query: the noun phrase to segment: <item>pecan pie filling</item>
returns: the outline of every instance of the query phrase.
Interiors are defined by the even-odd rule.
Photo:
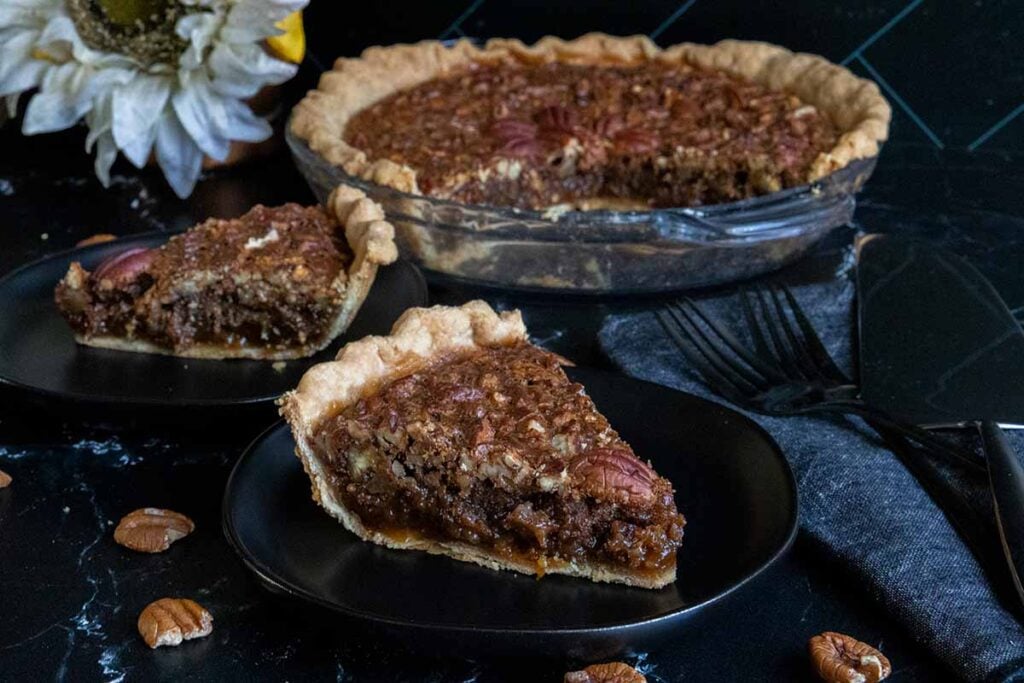
[[[806,183],[814,159],[837,144],[837,130],[826,114],[795,97],[730,75],[685,64],[668,64],[654,61],[632,66],[597,66],[556,62],[533,65],[470,63],[458,72],[397,92],[356,114],[345,127],[345,141],[374,158],[385,158],[415,169],[419,190],[426,195],[469,203],[537,209],[566,204],[589,208],[628,206],[642,208],[703,205],[747,198]]]
[[[333,284],[352,258],[336,222],[320,209],[291,204],[274,208],[258,206],[240,218],[228,220],[212,219],[154,249],[132,249],[111,257],[90,273],[79,268],[76,279],[59,283],[54,298],[73,330],[86,337],[113,335],[145,340],[166,348],[185,349],[204,343],[241,347],[256,346],[271,348],[306,342],[323,332],[339,305],[341,294]]]
[[[675,507],[671,484],[634,455],[584,393],[582,386],[567,379],[557,356],[525,343],[485,349],[441,361],[428,369],[397,380],[320,423],[313,439],[332,491],[371,530],[398,537],[409,535],[443,541],[458,541],[486,548],[504,557],[535,563],[539,574],[556,563],[595,562],[653,574],[675,566],[676,552],[682,541],[684,520]]]

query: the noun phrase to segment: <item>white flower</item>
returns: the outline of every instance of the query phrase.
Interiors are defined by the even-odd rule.
[[[271,135],[271,125],[253,113],[245,101],[265,86],[282,83],[294,76],[297,66],[271,56],[264,47],[265,40],[282,32],[274,25],[307,4],[308,0],[167,0],[169,24],[158,42],[145,35],[129,46],[123,32],[114,36],[88,32],[104,28],[105,16],[89,15],[89,0],[0,0],[0,93],[13,117],[20,95],[34,89],[23,120],[23,133],[27,135],[63,130],[84,119],[88,127],[87,152],[95,148],[95,172],[105,186],[110,183],[110,169],[119,152],[140,169],[153,155],[174,191],[182,198],[190,194],[198,177],[204,155],[218,161],[226,159],[231,141],[259,142]]]

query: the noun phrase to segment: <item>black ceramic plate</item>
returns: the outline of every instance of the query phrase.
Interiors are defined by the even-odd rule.
[[[22,267],[0,280],[0,383],[29,390],[47,398],[104,403],[180,407],[259,404],[269,402],[297,384],[308,365],[332,358],[341,344],[371,334],[385,334],[404,309],[427,304],[427,291],[422,277],[415,267],[403,260],[380,270],[370,293],[348,331],[327,348],[311,358],[288,361],[277,371],[270,362],[246,360],[200,360],[93,348],[78,345],[53,303],[53,290],[72,260],[78,260],[89,270],[110,255],[132,247],[154,247],[168,240],[168,233],[142,235],[50,256]]]
[[[476,654],[526,653],[584,657],[612,656],[628,648],[652,648],[671,631],[762,572],[791,545],[797,526],[797,497],[793,476],[777,445],[760,427],[737,413],[697,397],[620,375],[578,368],[570,370],[625,439],[675,485],[678,506],[688,521],[675,584],[657,591],[597,583],[561,576],[533,577],[491,570],[422,552],[389,550],[358,540],[312,501],[308,479],[293,452],[294,444],[288,427],[280,422],[260,436],[239,460],[227,485],[223,509],[225,533],[248,567],[269,587],[366,622],[408,646],[438,650],[455,649]]]

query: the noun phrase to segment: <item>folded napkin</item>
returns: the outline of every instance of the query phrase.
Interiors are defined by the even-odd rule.
[[[924,490],[870,429],[860,421],[796,417],[778,418],[746,413],[774,436],[789,460],[797,477],[801,505],[800,532],[845,567],[868,595],[878,600],[915,638],[969,681],[1024,679],[1024,629],[997,598],[978,562]],[[627,374],[721,401],[705,387],[664,332],[652,311],[609,316],[599,333],[602,349]],[[795,294],[838,364],[850,368],[854,286],[850,277],[840,276],[837,280],[794,288]],[[946,466],[941,473],[995,530],[984,477]],[[735,297],[724,295],[700,302],[737,330],[742,329],[742,314]],[[1009,437],[1018,453],[1024,452],[1024,434]]]

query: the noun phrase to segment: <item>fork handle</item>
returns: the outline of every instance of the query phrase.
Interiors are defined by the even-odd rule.
[[[833,412],[848,414],[853,414],[899,433],[929,450],[957,460],[979,473],[985,473],[985,466],[981,460],[973,454],[918,426],[896,419],[885,411],[873,407],[859,400],[842,400],[819,404],[815,407]]]

